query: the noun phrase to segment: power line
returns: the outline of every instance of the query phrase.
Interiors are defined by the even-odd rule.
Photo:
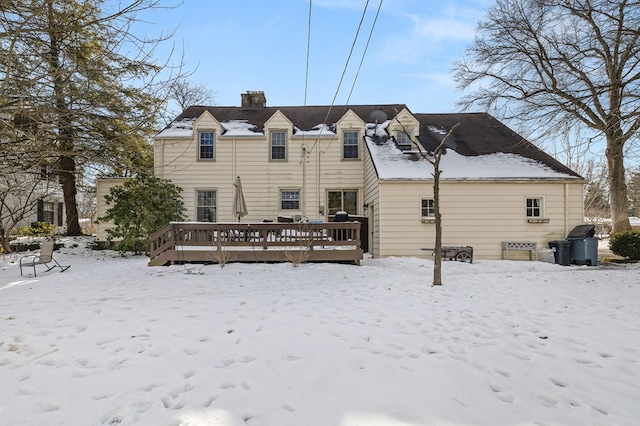
[[[331,105],[333,106],[337,97],[345,75],[353,52],[365,17],[369,2],[369,0],[367,0],[357,30],[348,56],[337,88]]]
[[[356,43],[368,8],[369,0],[367,0],[365,6],[355,35],[351,46],[350,51],[346,60],[345,65],[333,98],[326,115],[324,120],[324,124],[328,125],[327,121],[337,98],[339,92],[347,70],[350,62],[351,57],[355,48]],[[315,141],[309,152],[312,152],[315,147],[318,143],[322,132],[323,127],[317,136]]]
[[[373,34],[380,11],[384,0],[380,0],[380,1],[370,32],[368,39],[359,64],[358,69],[354,78],[352,86],[347,99],[344,106],[348,105],[352,94],[362,66]]]
[[[308,24],[307,46],[306,59],[305,81],[304,92],[304,105],[306,108],[307,102],[308,87],[309,73],[310,54],[311,32],[311,27],[312,5],[312,0],[309,0]]]

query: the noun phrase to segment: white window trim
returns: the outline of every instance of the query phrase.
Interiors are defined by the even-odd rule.
[[[341,159],[347,161],[351,161],[360,160],[361,156],[361,152],[360,139],[361,135],[359,129],[346,129],[342,131],[341,144]],[[345,157],[345,146],[353,146],[357,147],[357,157]],[[345,145],[345,139],[346,133],[356,133],[356,144],[350,145]]]
[[[541,195],[526,195],[524,202],[524,214],[525,218],[528,223],[549,223],[549,219],[546,215],[546,201],[545,196]],[[540,207],[539,205],[540,215],[538,216],[529,216],[527,210],[528,210],[527,203],[530,199],[540,199]]]
[[[420,219],[422,223],[435,223],[435,209],[434,212],[434,216],[423,216],[423,211],[422,202],[425,200],[432,200],[435,204],[435,199],[432,197],[420,197],[419,210]]]
[[[269,161],[280,162],[284,162],[288,161],[288,157],[289,137],[287,130],[278,129],[274,129],[269,132]],[[280,133],[284,134],[284,151],[285,151],[283,159],[277,159],[273,158],[273,134]]]
[[[297,212],[301,211],[302,201],[302,192],[300,188],[290,188],[280,188],[278,192],[278,210],[281,212]],[[282,195],[283,197],[283,192],[298,192],[298,209],[283,209],[283,201]]]
[[[413,131],[407,129],[406,131],[402,130],[397,130],[396,133],[396,143],[401,144],[406,138],[406,144],[411,145],[413,144]]]
[[[197,147],[197,161],[204,161],[206,162],[215,161],[217,156],[216,153],[218,140],[216,131],[212,129],[199,129],[197,132],[197,141],[196,139]],[[213,158],[201,158],[201,133],[213,133]]]
[[[198,208],[200,207],[198,203],[198,193],[203,192],[213,192],[215,195],[215,204],[212,206],[214,208],[214,216],[215,221],[218,221],[218,188],[196,188],[194,192],[194,220],[198,222]],[[207,207],[211,207],[211,206],[204,206]]]

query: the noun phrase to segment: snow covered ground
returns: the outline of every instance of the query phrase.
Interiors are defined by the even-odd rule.
[[[413,258],[365,259],[361,266],[330,264],[244,264],[147,267],[145,257],[121,258],[114,252],[85,250],[84,240],[70,241],[55,257],[72,268],[63,273],[54,271],[21,278],[15,255],[0,258],[0,425],[208,425],[295,426],[532,425],[638,425],[640,412],[640,265],[562,266],[542,262],[510,261],[444,262],[442,287],[431,287],[433,261]]]

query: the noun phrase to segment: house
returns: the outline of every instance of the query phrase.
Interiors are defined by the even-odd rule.
[[[57,179],[57,175],[49,173],[49,168],[45,166],[38,170],[32,170],[14,174],[5,175],[0,181],[0,213],[2,217],[2,228],[11,233],[13,229],[24,226],[29,226],[38,223],[45,223],[56,226],[58,232],[63,232],[64,224],[64,208],[62,188]]]
[[[0,114],[0,144],[2,148],[0,154],[3,173],[0,176],[0,241],[6,246],[10,237],[16,233],[19,227],[30,226],[36,223],[46,223],[56,226],[56,232],[64,232],[64,208],[62,187],[52,164],[47,162],[47,158],[39,154],[38,150],[29,145],[32,139],[28,131],[29,126],[34,126],[32,121],[21,121],[22,116],[14,111],[5,111]]]
[[[155,175],[181,187],[188,218],[193,221],[236,222],[232,206],[234,182],[240,176],[248,210],[241,222],[252,223],[284,217],[314,221],[330,221],[337,212],[345,212],[363,223],[366,233],[364,249],[375,257],[398,256],[432,256],[423,249],[434,245],[433,166],[422,157],[431,151],[451,132],[444,145],[440,191],[444,245],[473,246],[475,258],[498,259],[503,256],[502,241],[536,242],[538,248],[546,247],[549,240],[562,239],[574,225],[582,224],[584,179],[530,143],[488,114],[414,114],[404,104],[320,106],[268,106],[263,92],[242,93],[240,107],[210,106],[190,106],[154,138]],[[119,181],[98,182],[99,194],[108,193],[108,187]],[[98,229],[98,238],[105,238],[104,229]]]

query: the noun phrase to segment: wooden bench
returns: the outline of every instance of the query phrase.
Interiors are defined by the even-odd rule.
[[[502,253],[502,260],[509,259],[509,251],[529,251],[529,260],[537,260],[537,242],[509,241],[504,241],[501,243]]]

